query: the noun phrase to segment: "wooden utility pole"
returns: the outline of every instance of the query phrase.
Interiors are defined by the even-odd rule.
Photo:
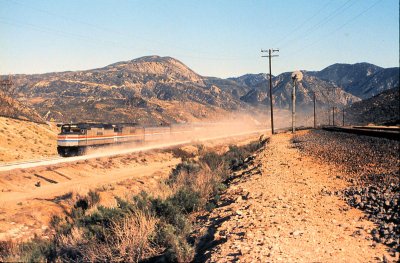
[[[333,117],[332,125],[335,126],[335,107],[333,107],[332,110],[332,119]]]
[[[330,116],[330,112],[329,107],[327,111],[328,117],[328,124],[330,127],[331,123]]]
[[[292,133],[296,132],[295,131],[295,114],[296,98],[296,91],[295,93],[296,87],[296,79],[293,80],[292,98]]]
[[[342,114],[342,126],[345,126],[345,110],[343,107]]]
[[[269,49],[267,50],[261,50],[261,52],[268,52],[268,55],[262,56],[263,57],[268,57],[269,59],[269,88],[270,104],[271,122],[271,130],[272,134],[274,134],[274,130],[273,111],[273,106],[272,87],[272,77],[271,62],[271,58],[273,57],[277,57],[280,55],[272,55],[273,52],[279,52],[279,49]]]
[[[313,94],[313,105],[314,121],[314,130],[316,127],[316,96],[314,91]]]

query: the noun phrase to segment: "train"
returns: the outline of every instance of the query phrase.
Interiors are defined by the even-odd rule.
[[[145,126],[140,126],[134,123],[118,123],[114,124],[108,123],[72,123],[68,124],[58,124],[60,131],[57,138],[57,151],[60,156],[64,157],[84,155],[89,148],[99,147],[117,144],[127,144],[125,143],[138,144],[167,140],[173,137],[185,138],[194,130],[200,128],[195,126],[187,124],[183,124],[163,125],[147,127]]]

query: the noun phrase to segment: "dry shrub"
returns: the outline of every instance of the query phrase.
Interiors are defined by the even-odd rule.
[[[82,255],[85,251],[85,247],[88,242],[84,236],[84,232],[82,228],[73,227],[68,234],[62,234],[57,237],[56,240],[58,244],[57,253],[60,258],[70,260],[78,260]]]
[[[3,262],[7,262],[16,261],[14,257],[18,254],[19,248],[19,247],[17,243],[12,241],[13,240],[8,240],[6,241],[0,241],[0,261]]]
[[[85,239],[84,236],[83,231],[82,229],[77,227],[73,227],[68,235],[60,235],[59,239],[58,240],[60,244],[63,248],[75,248],[79,246],[79,244],[83,243]]]
[[[185,169],[180,170],[175,177],[174,182],[171,186],[175,192],[182,188],[190,188],[199,193],[201,201],[199,207],[205,207],[209,199],[215,195],[218,191],[220,184],[225,178],[226,170],[226,166],[222,163],[217,166],[212,170],[206,163],[202,162],[199,165],[199,169],[195,173],[189,172]]]
[[[91,243],[85,246],[85,251],[82,251],[83,261],[97,262],[101,261],[110,262],[137,262],[153,255],[157,252],[151,242],[155,234],[155,228],[157,221],[154,217],[140,211],[136,211],[131,215],[126,217],[119,221],[113,221],[109,230],[105,235],[105,242],[99,243]]]
[[[194,248],[188,244],[188,243],[185,238],[185,237],[175,235],[174,237],[169,240],[169,243],[173,252],[173,256],[172,260],[179,262],[190,262],[193,260],[194,256]]]

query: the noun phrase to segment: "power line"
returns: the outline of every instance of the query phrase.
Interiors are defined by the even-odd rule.
[[[107,44],[111,44],[115,48],[116,46],[131,50],[133,49],[131,48],[140,49],[136,46],[126,45],[119,42],[107,39],[102,39],[90,37],[86,35],[82,35],[80,34],[63,31],[49,27],[41,26],[29,23],[17,21],[12,21],[8,18],[0,17],[0,23],[18,27],[22,27],[29,28],[36,31],[53,35],[56,35],[67,38],[74,38],[80,40],[91,42],[97,44],[100,42]],[[195,59],[210,60],[231,61],[244,60],[254,60],[254,58],[244,57],[215,57],[184,55],[186,54],[178,56]],[[158,53],[160,50],[140,48],[142,50],[148,52],[154,53]]]
[[[331,4],[332,0],[330,0],[323,6],[319,9],[311,16],[305,20],[296,27],[291,31],[283,36],[282,38],[275,42],[274,46],[275,46],[279,43],[284,40],[288,37],[292,35],[292,34],[296,32],[302,27],[310,21],[319,14],[320,14],[322,10],[323,10],[328,6]]]
[[[332,31],[329,32],[323,36],[319,38],[310,44],[306,45],[299,49],[289,54],[288,56],[294,55],[295,53],[299,53],[299,52],[316,44],[323,40],[324,40],[328,37],[331,37],[335,33],[347,25],[352,22],[365,13],[371,9],[380,2],[383,0],[378,0],[375,2],[370,6],[351,18],[341,25]]]
[[[330,14],[326,17],[321,20],[316,24],[311,27],[304,32],[306,33],[300,33],[300,35],[299,36],[289,40],[285,42],[280,46],[287,46],[291,44],[292,44],[300,39],[304,38],[314,32],[340,14],[344,11],[351,7],[351,6],[355,4],[355,0],[351,3],[352,0],[348,0],[343,4],[336,9]],[[350,3],[349,7],[346,5]]]
[[[12,3],[25,6],[31,8],[32,10],[59,18],[76,23],[82,24],[101,31],[111,33],[118,35],[123,38],[131,40],[130,36],[136,39],[140,39],[147,42],[153,43],[157,43],[162,46],[169,46],[182,51],[186,51],[193,52],[199,54],[213,55],[213,53],[201,51],[196,50],[185,47],[175,45],[155,39],[144,38],[143,36],[131,35],[125,33],[118,30],[113,29],[98,25],[82,20],[63,15],[59,13],[51,12],[47,10],[39,8],[35,6],[24,3],[14,0],[4,0]],[[181,55],[181,57],[193,58],[195,59],[218,60],[225,60],[229,61],[234,60],[253,60],[252,58],[244,57],[215,57],[203,56]],[[154,52],[158,52],[155,50],[148,50]]]

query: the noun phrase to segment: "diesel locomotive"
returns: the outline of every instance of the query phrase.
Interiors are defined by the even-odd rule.
[[[59,155],[64,157],[82,155],[85,153],[88,148],[95,147],[126,143],[139,144],[147,142],[166,140],[174,136],[178,136],[183,137],[193,130],[193,126],[186,124],[166,125],[162,125],[154,127],[150,127],[140,126],[134,123],[120,123],[116,124],[102,123],[76,123],[72,124],[59,124],[60,130],[57,140],[57,150]]]

